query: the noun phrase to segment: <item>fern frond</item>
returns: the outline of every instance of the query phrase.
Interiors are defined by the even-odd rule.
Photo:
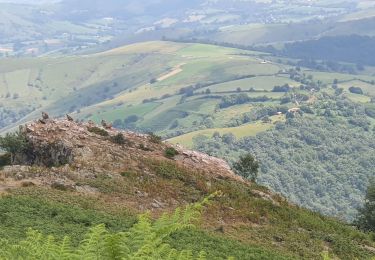
[[[101,255],[103,250],[103,247],[105,236],[107,233],[107,231],[104,224],[102,224],[97,226],[90,229],[86,236],[86,237],[82,242],[78,250],[78,254],[81,259],[91,259],[89,260],[96,259],[101,259]]]
[[[174,232],[190,227],[199,219],[203,211],[204,206],[208,205],[214,196],[219,196],[215,193],[206,198],[200,203],[186,206],[183,210],[179,208],[172,214],[164,214],[157,220],[153,222],[149,214],[140,215],[138,222],[126,232],[111,234],[107,231],[104,224],[93,227],[89,230],[77,249],[73,248],[69,237],[65,237],[61,242],[57,242],[53,236],[43,236],[40,232],[30,229],[27,231],[27,235],[25,239],[17,244],[11,244],[5,240],[0,240],[0,259],[9,260],[93,260],[118,260],[122,259],[131,260],[147,260],[162,259],[173,260],[177,259],[184,260],[189,260],[193,259],[193,252],[188,250],[178,251],[169,245],[164,243],[166,237],[170,236]],[[197,260],[205,260],[207,257],[204,252],[200,252]]]
[[[177,259],[180,260],[193,260],[193,255],[191,251],[189,250],[185,250],[181,251]]]
[[[70,238],[66,236],[65,236],[58,248],[58,254],[61,260],[69,260],[74,259],[77,257],[73,252],[73,251]]]
[[[199,254],[198,258],[196,259],[199,260],[206,260],[207,259],[207,255],[205,251],[201,251]]]
[[[128,240],[125,234],[123,233],[118,233],[116,234],[109,234],[105,237],[104,242],[104,246],[103,259],[119,260],[124,258],[124,257],[129,255],[130,251],[130,250],[127,244],[128,244]]]

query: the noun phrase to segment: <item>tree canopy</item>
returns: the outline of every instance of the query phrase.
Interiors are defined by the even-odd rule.
[[[357,218],[355,222],[358,227],[366,231],[370,231],[375,232],[375,182],[372,182],[367,189],[365,201],[363,207],[359,209],[359,213]]]

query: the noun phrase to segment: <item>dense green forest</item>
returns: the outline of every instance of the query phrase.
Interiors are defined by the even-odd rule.
[[[273,190],[286,196],[292,201],[328,215],[332,215],[352,220],[355,216],[358,208],[362,203],[369,179],[375,174],[375,155],[372,151],[375,147],[375,132],[371,125],[371,119],[368,115],[373,116],[373,104],[362,105],[353,103],[341,96],[325,96],[313,106],[303,109],[298,115],[292,116],[285,122],[279,122],[274,129],[259,134],[255,137],[248,137],[238,140],[229,134],[221,136],[217,133],[211,138],[200,136],[195,139],[195,148],[213,155],[225,158],[233,162],[241,154],[248,152],[254,154],[261,164],[261,173],[258,179],[260,183],[268,186]]]
[[[282,50],[282,51],[273,50],[273,52],[281,55],[296,58],[322,60],[335,61],[343,61],[357,64],[360,68],[366,65],[375,66],[375,51],[374,47],[375,43],[375,38],[373,37],[354,35],[345,36],[325,37],[315,40],[296,42],[286,44]]]

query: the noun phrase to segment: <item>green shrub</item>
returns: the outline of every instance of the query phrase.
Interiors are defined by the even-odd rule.
[[[166,148],[164,153],[166,157],[171,159],[175,157],[175,156],[179,154],[179,153],[176,149],[172,147],[167,147],[169,148]]]
[[[88,130],[89,132],[94,133],[101,136],[109,136],[109,133],[105,130],[98,127],[89,127]]]
[[[28,144],[25,135],[19,131],[12,133],[7,133],[4,137],[0,137],[0,149],[1,149],[9,153],[11,158],[10,159],[10,160],[12,164],[14,160],[14,156],[18,153],[21,152],[26,149]]]
[[[7,166],[7,165],[11,165],[12,161],[11,163],[11,155],[10,153],[7,153],[0,155],[0,167]]]
[[[149,140],[154,143],[159,144],[162,142],[162,138],[159,136],[151,132],[149,134]]]
[[[121,133],[119,133],[115,135],[110,137],[110,141],[114,143],[122,145],[126,143],[126,140],[123,134]]]
[[[179,167],[174,162],[163,160],[165,161],[158,161],[154,160],[156,161],[150,161],[150,165],[151,169],[155,171],[157,175],[164,177],[162,178],[173,179],[178,179],[182,181],[187,181],[188,172],[183,168]]]

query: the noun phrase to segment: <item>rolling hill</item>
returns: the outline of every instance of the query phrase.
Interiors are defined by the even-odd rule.
[[[129,45],[96,54],[60,57],[20,58],[0,59],[0,87],[2,107],[0,121],[3,133],[21,124],[37,118],[43,110],[54,116],[63,116],[67,113],[80,120],[99,122],[103,119],[113,122],[115,127],[145,132],[155,132],[172,142],[196,148],[195,140],[219,135],[225,137],[231,148],[225,149],[225,154],[218,144],[216,148],[211,147],[205,151],[234,161],[242,152],[250,151],[263,158],[265,166],[272,158],[265,156],[261,149],[256,151],[242,146],[232,146],[231,143],[255,136],[262,142],[277,144],[276,133],[273,139],[261,139],[270,131],[280,132],[279,124],[290,123],[290,109],[300,108],[307,115],[313,111],[312,117],[332,120],[342,112],[334,104],[328,112],[315,114],[316,108],[339,96],[340,102],[354,102],[358,107],[356,112],[364,121],[351,118],[352,113],[344,115],[350,126],[359,126],[359,131],[367,135],[375,124],[371,100],[375,93],[373,83],[375,79],[373,67],[367,67],[358,75],[317,71],[306,68],[293,66],[269,54],[203,44],[193,44],[159,41]],[[306,198],[303,193],[293,191],[277,184],[286,181],[287,175],[278,175],[279,166],[275,164],[270,165],[272,175],[262,177],[261,182],[300,204],[327,214],[353,219],[366,189],[371,171],[364,172],[367,162],[355,157],[359,167],[355,172],[361,183],[340,181],[338,185],[348,185],[347,192],[355,193],[346,209],[332,201],[345,199],[347,193],[329,195],[327,199],[332,202],[327,208],[321,208],[324,203],[320,192]],[[338,168],[333,170],[328,162],[315,157],[314,162],[325,165],[322,180],[336,176],[336,181],[341,179]],[[362,94],[350,93],[353,86],[361,88]],[[311,175],[297,176],[298,181],[311,179]],[[341,124],[334,123],[333,129],[341,130]],[[318,149],[314,143],[306,143],[312,149]],[[279,91],[286,83],[288,89]],[[370,142],[365,147],[371,150]],[[349,140],[356,140],[352,134]],[[291,147],[285,146],[285,152]],[[287,166],[285,172],[292,169]],[[277,85],[279,90],[274,91]]]

